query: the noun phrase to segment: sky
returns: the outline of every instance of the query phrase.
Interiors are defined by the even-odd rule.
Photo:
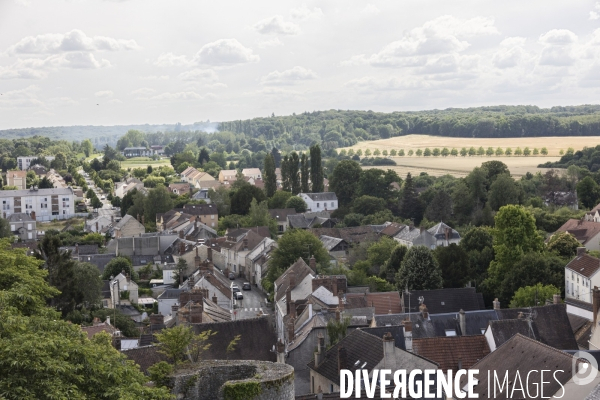
[[[542,0],[466,1],[411,0],[219,1],[189,0],[0,0],[0,129],[49,126],[190,123],[209,120],[222,121],[332,109],[371,110],[383,112],[508,104],[533,104],[541,107],[600,103],[600,2],[575,0],[565,1]]]

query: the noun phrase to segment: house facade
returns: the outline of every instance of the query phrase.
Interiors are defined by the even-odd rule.
[[[259,168],[246,168],[242,170],[242,175],[247,178],[252,178],[256,180],[258,179],[262,179],[262,174]]]
[[[14,186],[21,190],[26,189],[26,181],[27,171],[23,170],[14,170],[10,171],[7,171],[6,176],[7,186]]]
[[[232,182],[236,180],[237,171],[235,170],[221,170],[219,173],[218,179],[220,183]]]
[[[59,218],[63,219],[75,216],[75,194],[71,186],[66,188],[50,189],[37,189],[33,188],[26,190],[8,190],[0,191],[0,202],[2,205],[2,216],[5,218],[15,213],[23,213],[30,214],[34,212],[38,220],[47,221],[55,218]]]
[[[35,213],[33,214],[33,218],[25,213],[16,213],[9,216],[7,220],[10,226],[10,230],[23,241],[33,241],[37,240],[37,230],[36,226]]]
[[[25,156],[17,157],[17,164],[19,169],[22,170],[27,170],[31,166],[31,162],[36,159],[40,158],[44,158],[45,159],[49,162],[53,161],[56,158],[53,156],[48,156],[39,155],[35,156]]]
[[[575,258],[568,263],[565,267],[565,295],[566,299],[573,299],[592,304],[592,295],[594,287],[600,287],[600,275],[598,272],[600,269],[600,259],[587,255],[585,247],[580,247]]]
[[[302,198],[306,202],[308,211],[321,211],[325,210],[332,211],[336,210],[338,207],[338,200],[336,194],[333,192],[325,192],[321,193],[299,193],[298,196]]]
[[[119,239],[117,238],[137,236],[141,234],[145,233],[145,227],[131,215],[127,214],[113,227],[113,237]]]
[[[137,157],[149,157],[153,155],[154,151],[145,147],[126,147],[123,151],[123,155],[128,158]]]

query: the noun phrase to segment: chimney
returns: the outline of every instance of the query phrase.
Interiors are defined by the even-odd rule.
[[[285,292],[286,300],[287,313],[285,314],[289,315],[291,311],[290,308],[292,299],[291,298],[291,291],[290,287],[288,287]]]
[[[35,221],[36,221],[36,212],[34,211],[33,210],[30,214],[31,219]]]
[[[499,303],[498,298],[495,298],[493,302],[493,309],[496,310],[500,310],[501,306],[500,308],[500,301]]]
[[[185,247],[186,249],[185,243],[181,242],[180,241],[179,248],[179,254],[181,255],[185,253]],[[181,230],[180,232],[182,232]]]
[[[111,325],[110,320],[110,316],[107,316],[106,320],[106,324],[109,325]]]
[[[294,319],[296,318],[296,309],[295,300],[291,300],[290,305],[290,317]]]
[[[335,277],[333,277],[332,280],[332,290],[333,296],[338,296],[337,278]]]
[[[323,360],[324,353],[325,349],[324,342],[324,337],[320,332],[318,336],[317,346],[317,350],[315,353],[315,366],[319,366]]]
[[[289,284],[289,288],[293,289],[294,288],[296,287],[296,276],[294,272],[292,270],[288,275]]]
[[[414,219],[411,219],[411,221],[409,225],[409,229],[412,230],[414,227]]]
[[[99,223],[97,220],[95,224],[96,232],[97,233],[99,233]]]
[[[154,326],[155,325],[164,325],[164,316],[161,314],[151,314],[149,318],[150,318],[150,325]]]
[[[282,340],[280,339],[279,339],[276,345],[277,357],[277,363],[280,363],[285,364],[285,346]]]
[[[577,247],[577,251],[576,256],[578,257],[582,256],[587,253],[585,252],[587,251],[586,247]]]
[[[421,234],[426,230],[424,226],[420,226],[419,230],[420,228],[420,234]]]
[[[295,338],[295,320],[291,318],[288,323],[288,342],[292,342]]]
[[[179,238],[182,239],[184,238],[184,234],[183,230],[181,230],[177,233],[179,234]]]
[[[561,298],[560,294],[554,294],[553,297],[553,304],[560,304],[561,302]]]
[[[145,218],[143,214],[141,217],[141,221],[142,225],[145,225]]]
[[[339,307],[335,309],[336,321],[339,322],[340,322],[340,311]]]
[[[140,222],[140,215],[138,212],[137,217],[138,222]]]
[[[212,262],[212,249],[213,248],[209,247],[207,249],[207,260],[211,262]],[[210,244],[209,245],[210,247]]]
[[[597,318],[597,314],[600,308],[600,291],[597,286],[594,286],[593,293],[593,316],[594,326],[595,326]]]
[[[75,245],[75,253],[78,257],[79,255],[79,246],[77,242]]]
[[[114,223],[114,215],[111,215],[111,224]]]
[[[316,258],[315,260],[314,256],[313,254],[309,260],[309,265],[313,272],[316,274]]]
[[[466,314],[464,310],[462,308],[459,312],[459,324],[461,331],[462,336],[466,336],[467,335],[466,320]]]
[[[338,372],[339,374],[342,369],[347,369],[347,352],[346,350],[343,346],[339,346],[341,347],[338,347]]]
[[[419,306],[419,310],[422,314],[422,315],[425,320],[429,319],[429,316],[427,307],[424,303]]]
[[[100,324],[101,322],[99,318],[98,317],[94,317],[93,322],[93,326],[96,326]]]
[[[343,291],[338,291],[338,306],[341,311],[345,310],[344,309],[344,302],[345,298],[344,293]]]
[[[172,315],[176,315],[179,309],[179,305],[175,304],[171,306],[171,309]]]
[[[385,367],[391,367],[393,361],[395,356],[395,341],[393,337],[390,332],[386,332],[383,337],[383,355],[384,359],[383,359]]]
[[[447,227],[444,230],[445,238],[447,246],[449,243],[450,236],[451,232],[451,228]]]
[[[407,351],[412,352],[412,323],[409,318],[408,316],[407,319],[403,321],[405,342],[405,346]]]
[[[248,241],[247,237],[244,237],[243,242],[243,248],[244,250],[248,250]]]
[[[216,292],[213,293],[212,301],[216,304],[218,304],[218,300],[216,294]]]

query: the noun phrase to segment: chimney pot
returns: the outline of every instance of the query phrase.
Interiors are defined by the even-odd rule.
[[[560,304],[561,302],[561,298],[560,294],[554,294],[553,297],[553,304]]]
[[[499,310],[501,309],[500,305],[500,301],[499,303],[498,298],[495,298],[493,302],[493,309],[495,310]]]
[[[466,318],[466,314],[464,310],[462,308],[459,312],[459,325],[461,330],[461,334],[464,336],[467,335]]]
[[[419,311],[421,312],[424,319],[428,319],[429,318],[427,306],[424,303],[419,306]]]
[[[309,265],[310,267],[316,275],[316,258],[315,260],[314,256],[313,254],[309,260]]]

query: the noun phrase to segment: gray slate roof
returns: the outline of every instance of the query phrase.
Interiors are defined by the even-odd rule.
[[[337,201],[338,199],[335,193],[333,192],[322,192],[320,193],[300,193],[300,195],[305,195],[314,201]]]

